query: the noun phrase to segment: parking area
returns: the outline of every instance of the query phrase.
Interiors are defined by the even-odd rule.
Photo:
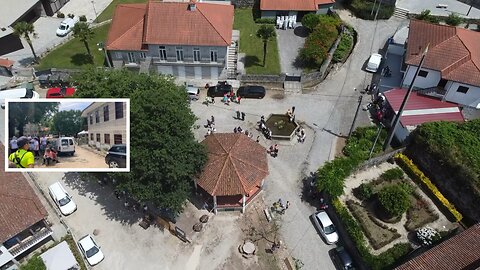
[[[280,61],[281,71],[283,73],[300,75],[302,73],[302,69],[296,61],[298,55],[299,49],[303,47],[307,34],[307,30],[300,24],[302,23],[297,23],[297,27],[294,29],[276,29],[277,40],[278,48],[278,52],[280,57]]]

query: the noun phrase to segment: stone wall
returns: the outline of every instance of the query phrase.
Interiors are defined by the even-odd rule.
[[[285,80],[285,74],[275,75],[263,75],[243,74],[245,75],[240,75],[238,79],[240,80],[242,85],[251,85],[258,84],[271,89],[283,89],[283,84]]]
[[[254,6],[256,1],[259,1],[257,0],[235,0],[231,3],[237,8],[247,8],[252,7]]]

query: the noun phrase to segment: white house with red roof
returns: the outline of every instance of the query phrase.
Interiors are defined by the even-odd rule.
[[[305,14],[309,13],[326,14],[331,9],[332,9],[335,3],[335,0],[260,0],[260,4],[261,18],[267,18],[274,19],[278,16],[296,16],[297,21],[302,21],[301,20]]]
[[[410,24],[405,57],[406,71],[400,86],[407,88],[411,83],[419,64],[423,52],[427,45],[430,46],[423,65],[415,81],[414,89],[422,93],[464,106],[480,109],[480,33],[471,30],[445,25],[432,24],[424,21],[416,20],[411,20]]]
[[[232,43],[232,33],[234,12],[232,5],[224,4],[185,2],[169,2],[149,1],[144,4],[125,4],[117,5],[107,37],[106,47],[111,57],[114,67],[124,67],[137,68],[142,72],[156,72],[160,74],[168,74],[183,78],[208,79],[216,79],[220,77],[226,72],[227,50]]]

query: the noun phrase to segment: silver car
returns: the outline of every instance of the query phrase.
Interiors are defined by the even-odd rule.
[[[333,223],[326,212],[324,211],[320,211],[313,214],[312,217],[313,220],[315,225],[320,232],[324,239],[327,244],[333,244],[337,242],[339,238],[335,227]]]

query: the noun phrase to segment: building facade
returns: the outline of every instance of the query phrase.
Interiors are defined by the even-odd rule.
[[[114,144],[127,144],[127,118],[129,113],[127,109],[127,102],[95,102],[83,110],[82,117],[87,118],[88,133],[88,144],[100,150],[107,150]]]
[[[309,13],[326,14],[333,9],[335,2],[334,0],[294,0],[296,1],[288,0],[260,0],[261,18],[274,19],[278,16],[296,16],[297,22],[301,22],[303,16]]]
[[[203,79],[216,79],[225,77],[227,72],[227,63],[228,49],[232,44],[233,6],[225,4],[206,3],[160,2],[150,1],[145,4],[125,4],[117,6],[108,35],[106,46],[115,68],[125,67],[139,70],[139,72],[172,75],[180,78]]]

